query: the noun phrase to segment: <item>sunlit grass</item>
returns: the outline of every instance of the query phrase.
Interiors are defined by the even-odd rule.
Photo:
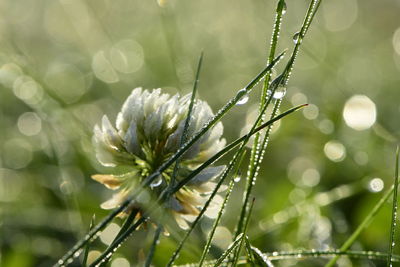
[[[28,3],[24,6],[9,2],[0,9],[19,16],[6,15],[8,26],[0,30],[6,36],[0,43],[4,53],[0,57],[0,125],[4,129],[0,134],[0,197],[2,222],[0,266],[46,266],[53,265],[114,266],[118,264],[153,266],[290,266],[345,266],[399,262],[396,241],[398,167],[398,151],[395,167],[386,163],[394,157],[393,148],[398,141],[396,92],[392,88],[397,79],[388,66],[384,72],[377,71],[371,55],[380,51],[364,43],[349,52],[345,47],[352,36],[347,31],[361,23],[356,12],[367,12],[353,0],[334,4],[319,0],[303,2],[276,1],[270,3],[252,2],[191,3],[175,1],[116,3],[75,0],[43,3],[43,10]],[[93,127],[105,113],[112,118],[131,89],[138,86],[150,88],[162,87],[166,93],[193,92],[178,151],[150,173],[119,207],[108,213],[98,207],[109,194],[88,178],[96,173],[120,174],[127,171],[124,167],[107,168],[98,164],[92,142]],[[167,215],[169,199],[203,170],[216,162],[226,166],[188,230],[177,228]],[[183,179],[177,178],[183,154],[222,120],[225,126],[226,147],[200,165]],[[149,205],[132,213],[124,219],[116,218],[166,170],[173,170],[170,183]],[[208,102],[218,112],[193,136],[187,135],[193,105],[198,98]],[[391,41],[394,51],[391,64],[398,64],[398,34],[396,30]],[[335,22],[332,16],[336,11],[346,15],[346,19]],[[394,185],[387,190],[392,169],[396,169]],[[212,207],[213,198],[222,197],[221,207]],[[203,217],[211,207],[215,212],[215,219]],[[252,120],[248,120],[251,110],[258,110]],[[387,210],[387,203],[393,194],[392,208]],[[205,51],[195,65],[199,51]],[[362,36],[367,27],[357,31]],[[376,75],[365,75],[365,69]],[[118,230],[107,232],[113,225]],[[43,21],[36,19],[43,12]]]

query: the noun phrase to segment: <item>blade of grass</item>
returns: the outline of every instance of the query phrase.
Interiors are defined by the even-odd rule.
[[[201,52],[200,57],[198,63],[195,80],[193,86],[190,102],[188,109],[187,115],[185,121],[183,132],[180,141],[179,145],[180,147],[186,142],[188,135],[188,129],[190,124],[190,120],[192,112],[194,106],[195,98],[197,91],[197,87],[199,79],[200,72],[202,64],[204,52]],[[175,164],[170,183],[170,188],[171,188],[175,185],[176,175],[177,172],[179,168],[179,158],[177,158]]]
[[[183,145],[187,139],[188,135],[188,131],[193,108],[194,107],[195,99],[197,91],[197,87],[201,68],[204,54],[205,53],[201,52],[197,68],[195,80],[193,86],[191,97],[186,118],[182,135],[180,141],[179,146]],[[151,247],[147,258],[145,263],[145,267],[150,266],[155,250],[157,243],[159,239],[162,227],[160,223],[155,234],[154,240]],[[172,189],[176,182],[175,183],[176,178],[176,174],[179,170],[179,166],[180,158],[177,158],[171,177],[171,180],[169,186],[170,190]],[[170,196],[165,197],[168,199]]]
[[[221,218],[226,206],[227,202],[228,201],[232,191],[235,182],[231,179],[224,199],[220,209],[219,210],[217,217],[214,221],[213,226],[210,232],[205,246],[204,247],[199,263],[199,267],[202,267],[205,260],[208,252],[211,246],[211,243],[215,233],[216,229],[219,224]]]
[[[221,265],[222,263],[226,258],[239,244],[244,237],[244,234],[240,234],[229,246],[220,257],[220,259],[219,257],[214,265],[214,267],[217,267]]]
[[[341,256],[346,256],[351,258],[360,259],[365,259],[381,261],[386,261],[389,254],[380,252],[372,251],[349,251],[343,252],[336,250],[321,250],[323,251],[315,250],[299,250],[297,251],[291,251],[287,252],[283,251],[278,251],[270,253],[260,253],[263,255],[267,256],[270,262],[274,261],[295,259],[299,260],[303,259],[333,257],[338,255]],[[245,265],[249,262],[243,257],[241,257],[237,265]],[[179,265],[175,267],[196,267],[198,263],[189,263],[191,264]],[[393,254],[393,262],[400,262],[400,255]],[[206,262],[207,266],[215,264],[216,260],[211,260]]]
[[[392,217],[390,235],[389,251],[388,255],[387,266],[392,266],[392,261],[393,251],[395,243],[394,238],[395,240],[395,234],[397,218],[398,197],[399,172],[399,147],[397,146],[396,152],[396,156],[395,171],[393,196],[392,213]]]
[[[245,238],[245,245],[247,253],[247,260],[250,264],[253,267],[255,267],[256,262],[253,254],[253,251],[252,251],[250,242],[247,236]]]
[[[265,75],[269,71],[278,63],[285,53],[285,50],[277,57],[254,78],[245,88],[241,90],[217,112],[215,116],[210,119],[202,128],[202,129],[189,140],[173,155],[161,166],[153,173],[143,180],[140,187],[131,194],[119,207],[115,209],[105,218],[99,223],[81,239],[64,255],[59,259],[55,266],[62,266],[75,257],[79,256],[79,251],[103,229],[109,223],[132,202],[135,197],[146,187],[150,185],[160,174],[170,166],[183,154],[202,136],[214,125],[245,95],[249,93],[252,89]]]
[[[83,255],[82,266],[87,266],[87,263],[88,255],[90,247],[90,243],[88,243],[85,247],[84,253]],[[93,228],[95,220],[95,213],[92,217],[89,228],[89,231]]]
[[[114,244],[118,238],[126,232],[132,224],[136,216],[139,212],[138,208],[130,212],[124,223],[114,239],[109,246],[115,245]],[[102,266],[105,266],[108,262],[108,261],[111,257],[109,258],[102,263]]]
[[[247,175],[246,189],[243,196],[242,206],[238,222],[236,229],[236,235],[242,231],[243,225],[243,221],[248,209],[248,203],[250,195],[258,173],[259,167],[263,158],[266,148],[268,143],[269,133],[267,132],[261,145],[258,138],[254,141],[257,141],[253,146],[251,154],[251,158]],[[321,0],[312,0],[308,8],[298,36],[299,37],[295,43],[295,47],[283,73],[284,77],[283,81],[279,80],[279,85],[283,85],[286,86],[290,77],[300,46],[305,35],[320,5]],[[271,92],[269,99],[271,99],[273,96],[276,88],[272,88]],[[270,100],[268,100],[266,104],[267,106]],[[264,89],[268,91],[268,88]]]
[[[251,205],[248,212],[244,228],[244,231],[243,233],[246,237],[247,233],[248,225],[249,223],[251,214],[254,206],[255,200],[255,198],[253,198]],[[239,245],[234,254],[233,262],[233,266],[236,266],[238,262],[239,257],[243,244],[243,239],[242,239]]]
[[[221,219],[227,203],[232,192],[233,188],[235,184],[235,178],[238,174],[240,166],[242,162],[245,152],[245,146],[249,138],[247,138],[242,144],[241,146],[233,157],[228,167],[221,176],[221,180],[224,180],[234,166],[238,157],[240,162],[238,162],[236,170],[233,175],[229,183],[228,189],[220,209],[218,212],[217,218],[215,219],[207,240],[206,244],[204,247],[203,252],[200,259],[199,266],[200,267],[202,266],[206,258],[208,252],[211,246],[211,243],[218,225]]]
[[[255,256],[259,265],[265,267],[272,267],[274,266],[270,260],[269,260],[268,256],[262,253],[258,248],[251,246],[251,250]]]
[[[383,261],[387,261],[388,254],[380,252],[372,251],[350,251],[328,250],[324,250],[320,251],[316,250],[300,250],[298,251],[282,252],[264,253],[272,261],[291,259],[300,259],[315,258],[328,257],[345,256],[353,258],[362,259],[366,259]],[[400,262],[400,255],[393,255],[393,262]]]
[[[240,166],[243,159],[244,151],[243,146],[241,146],[228,165],[221,176],[219,181],[208,199],[199,214],[193,222],[191,226],[179,244],[166,266],[168,267],[172,265],[178,256],[184,244],[191,233],[197,224],[200,220],[210,204],[217,193],[222,184],[232,168],[233,168],[236,162],[237,158],[240,158],[238,166]],[[213,236],[213,232],[212,232],[209,237],[201,258],[199,266],[201,265],[209,248]],[[231,190],[233,186],[233,180],[232,178],[229,190],[226,196],[219,212],[218,216],[220,219],[227,200],[229,197]],[[214,233],[219,221],[218,218],[214,225],[213,229]],[[189,181],[189,176],[183,180]],[[239,171],[237,167],[236,172]],[[179,190],[178,188],[175,192]]]
[[[109,260],[109,259],[112,255],[118,248],[129,236],[134,231],[143,223],[148,219],[144,216],[138,219],[138,220],[116,239],[114,243],[112,243],[95,261],[88,267],[92,267],[99,266]]]
[[[162,231],[163,227],[160,225],[159,224],[154,235],[154,238],[151,246],[144,266],[146,267],[150,267],[152,262],[153,257],[156,249],[156,247],[159,241],[160,235]]]

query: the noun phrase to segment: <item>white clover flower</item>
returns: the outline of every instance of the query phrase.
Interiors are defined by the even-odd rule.
[[[103,184],[108,188],[114,190],[120,190],[100,206],[105,209],[112,209],[118,207],[140,183],[146,177],[153,172],[172,155],[178,150],[186,119],[190,100],[190,94],[182,97],[177,94],[172,97],[168,94],[162,94],[160,89],[156,89],[151,92],[136,87],[122,106],[122,110],[117,116],[115,129],[105,114],[103,118],[101,127],[96,125],[94,129],[94,142],[97,158],[102,165],[110,167],[127,166],[132,170],[124,175],[105,175],[101,174],[93,175],[93,179]],[[207,167],[170,198],[168,205],[178,224],[183,228],[188,228],[187,222],[194,218],[199,212],[198,208],[205,203],[206,195],[211,192],[215,185],[213,181],[223,170],[225,166]],[[178,181],[184,178],[192,171],[225,146],[225,140],[221,138],[223,130],[222,123],[218,123],[198,140],[180,159],[179,170],[175,177]],[[189,138],[199,131],[202,127],[213,115],[209,105],[203,101],[197,100],[194,104],[187,134]],[[156,196],[169,185],[173,171],[172,166],[161,174],[151,185],[149,191]],[[219,202],[221,197],[214,198]],[[208,214],[210,218],[214,214]]]

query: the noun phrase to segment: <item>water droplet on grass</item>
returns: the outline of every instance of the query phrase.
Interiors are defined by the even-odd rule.
[[[301,42],[300,32],[296,32],[293,36],[293,41],[296,45],[300,40]]]
[[[286,12],[287,10],[287,5],[285,1],[280,1],[278,4],[278,11],[281,11],[282,13],[283,16]]]
[[[277,99],[281,99],[285,96],[286,92],[286,87],[282,86],[279,86],[275,91],[273,97],[273,98]]]
[[[160,175],[158,176],[154,179],[154,180],[150,185],[150,186],[152,189],[161,185],[163,180],[162,181],[162,176]]]
[[[239,90],[237,94],[240,98],[237,102],[236,105],[242,105],[247,103],[249,98],[248,93],[247,95],[247,91],[246,89],[242,89],[240,90]]]

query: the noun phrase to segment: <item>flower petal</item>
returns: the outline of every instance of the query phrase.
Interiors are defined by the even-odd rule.
[[[121,205],[121,204],[125,199],[127,195],[128,191],[124,190],[121,191],[113,195],[112,198],[101,204],[101,208],[104,209],[113,209]]]
[[[212,179],[221,174],[225,167],[225,165],[220,165],[222,166],[210,167],[209,167],[203,170],[187,183],[187,185],[198,185],[206,182]]]
[[[102,183],[103,184],[108,188],[113,190],[117,189],[122,185],[123,181],[123,179],[113,176],[115,175],[99,174],[94,174],[96,175],[92,175],[91,178],[98,182]]]
[[[137,127],[135,122],[131,122],[131,123],[126,134],[124,138],[125,146],[128,152],[129,152],[138,156],[140,156],[144,153],[142,153],[138,139],[137,132]]]
[[[102,119],[102,129],[104,140],[107,144],[116,148],[120,147],[121,143],[121,141],[120,137],[117,132],[111,124],[107,116],[105,114]]]

